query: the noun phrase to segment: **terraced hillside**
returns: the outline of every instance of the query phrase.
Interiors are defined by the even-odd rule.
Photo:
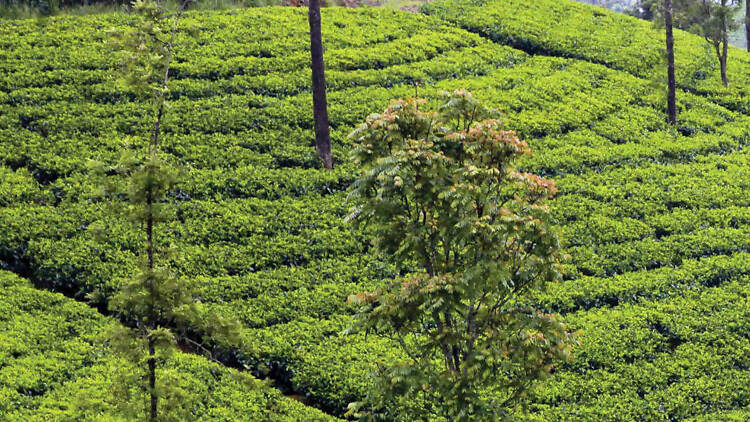
[[[6,271],[0,271],[0,283],[3,293],[0,298],[0,356],[2,363],[0,370],[0,412],[3,421],[40,421],[123,420],[112,402],[113,381],[124,372],[133,370],[128,363],[120,359],[106,345],[102,333],[115,322],[87,306],[59,294],[36,289],[26,280]],[[196,420],[231,421],[235,420],[330,421],[336,420],[291,399],[283,398],[279,392],[259,382],[239,377],[236,372],[202,358],[180,353],[172,358],[163,375],[178,380],[180,388],[191,395],[184,417]]]
[[[680,123],[677,132],[666,127],[660,91],[651,81],[652,70],[659,65],[661,35],[647,23],[580,4],[554,0],[444,1],[417,15],[381,9],[326,9],[323,16],[335,171],[320,170],[314,156],[305,13],[297,8],[271,8],[189,14],[182,27],[165,140],[166,151],[186,172],[174,197],[178,219],[161,239],[179,247],[172,266],[183,277],[197,278],[210,311],[240,317],[244,327],[243,338],[220,355],[275,379],[329,414],[342,415],[347,403],[362,395],[374,360],[399,358],[388,343],[371,338],[341,336],[352,313],[345,296],[383,283],[394,271],[368,253],[363,234],[351,232],[344,223],[346,189],[356,170],[347,162],[347,133],[369,113],[382,110],[390,98],[416,94],[431,97],[446,89],[464,88],[506,112],[507,124],[529,142],[535,154],[522,167],[554,178],[560,192],[553,204],[570,258],[565,282],[532,299],[547,310],[563,313],[567,324],[585,332],[575,362],[562,368],[534,393],[531,420],[744,420],[750,417],[750,309],[747,297],[750,272],[750,158],[745,147],[750,140],[749,54],[730,51],[731,88],[724,89],[699,37],[677,33]],[[93,198],[97,187],[89,171],[89,160],[115,161],[126,138],[144,132],[143,101],[113,82],[113,58],[105,42],[107,27],[127,25],[127,16],[112,16],[0,22],[0,265],[43,286],[83,300],[90,296],[101,308],[121,281],[134,273],[139,238],[119,216],[111,215]],[[76,388],[75,377],[58,376],[49,381],[43,396],[63,397]],[[23,410],[5,406],[1,412],[33,412],[37,405],[22,403]],[[0,319],[0,328],[13,331],[19,328]],[[97,236],[95,227],[106,227],[107,237]],[[16,388],[0,377],[1,388]],[[95,330],[83,319],[81,330]]]

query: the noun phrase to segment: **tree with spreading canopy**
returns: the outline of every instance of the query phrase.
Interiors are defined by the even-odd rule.
[[[742,0],[695,0],[689,3],[687,18],[694,22],[695,31],[704,37],[713,47],[719,62],[721,78],[724,86],[728,86],[729,82],[727,66],[729,41],[729,34],[738,28],[740,24],[737,15],[741,8]]]
[[[426,101],[414,99],[394,101],[383,113],[370,116],[350,137],[356,142],[353,161],[361,170],[350,191],[348,220],[356,227],[366,227],[381,258],[392,261],[406,274],[374,292],[363,292],[348,299],[361,308],[349,332],[364,332],[386,337],[402,352],[403,360],[378,363],[370,393],[360,402],[350,404],[350,414],[365,420],[400,420],[448,421],[495,420],[507,416],[522,403],[535,381],[550,375],[556,363],[569,359],[576,339],[555,316],[538,311],[529,303],[527,293],[560,279],[560,241],[546,201],[556,192],[553,182],[515,169],[515,159],[530,153],[527,144],[504,126],[497,111],[484,106],[466,91],[446,92],[443,103],[436,112],[423,111]]]

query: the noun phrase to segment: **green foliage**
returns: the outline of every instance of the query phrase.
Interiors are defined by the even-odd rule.
[[[554,363],[568,359],[574,339],[555,318],[518,303],[529,290],[542,288],[545,283],[559,281],[559,242],[546,202],[556,191],[553,182],[515,170],[515,160],[531,150],[497,119],[498,112],[483,106],[466,91],[456,91],[446,95],[438,112],[421,112],[418,107],[425,102],[413,99],[395,101],[384,113],[373,115],[350,136],[358,142],[353,155],[355,164],[362,168],[349,196],[351,207],[348,219],[356,225],[372,224],[377,251],[403,268],[403,262],[415,262],[420,269],[375,292],[358,294],[349,299],[362,306],[352,330],[377,333],[395,341],[409,358],[406,362],[379,363],[376,380],[365,402],[351,405],[352,413],[364,420],[390,419],[399,403],[407,407],[399,412],[407,420],[434,420],[458,421],[506,419],[513,408],[522,403],[534,381],[548,376]]]
[[[41,18],[58,15],[71,15],[75,16],[110,13],[132,13],[131,2],[119,0],[2,0],[0,4],[0,17],[7,19],[20,19]],[[280,5],[287,2],[280,0],[197,0],[192,3],[191,9],[204,10],[222,10],[249,7]],[[164,0],[170,9],[176,9],[181,2],[176,0]]]
[[[476,33],[528,52],[567,57],[575,57],[623,70],[642,77],[651,74],[656,66],[662,67],[663,34],[650,23],[596,7],[568,2],[539,1],[532,4],[515,0],[505,1],[483,0],[462,0],[457,2],[434,2],[423,6],[422,10],[428,14],[440,16]],[[715,60],[706,60],[705,41],[698,37],[679,30],[675,32],[675,47],[676,78],[678,86],[691,91],[697,90],[714,98],[723,97],[727,90],[721,86],[720,67]],[[684,13],[684,7],[677,11],[682,24],[689,26],[702,20],[686,22],[695,14]],[[730,59],[729,72],[738,83],[746,82],[745,74],[739,70],[733,71]],[[744,87],[734,87],[731,96],[744,96]],[[693,6],[702,1],[685,0],[675,4]],[[730,57],[741,52],[736,47],[729,47]],[[744,62],[745,58],[737,58],[737,62]]]
[[[559,190],[549,207],[562,230],[565,280],[529,297],[528,304],[560,315],[569,328],[584,331],[574,364],[561,366],[529,395],[529,413],[520,420],[545,421],[719,420],[747,406],[748,325],[743,301],[748,218],[750,97],[747,93],[750,55],[730,48],[729,67],[734,83],[725,90],[702,38],[678,31],[678,76],[685,85],[677,103],[682,119],[676,133],[665,128],[661,101],[643,78],[660,59],[663,37],[649,24],[601,9],[555,0],[504,0],[468,7],[464,1],[449,2],[458,16],[445,16],[468,31],[435,17],[373,8],[323,10],[334,154],[343,158],[353,148],[346,136],[374,110],[383,110],[391,98],[419,95],[433,102],[441,91],[465,87],[481,102],[505,111],[503,120],[535,153],[518,159],[518,169],[554,179]],[[344,222],[346,191],[358,169],[342,161],[332,173],[319,170],[314,155],[305,43],[308,27],[304,9],[272,8],[217,12],[187,12],[181,21],[167,98],[171,107],[162,125],[161,158],[181,170],[178,185],[166,195],[173,220],[161,223],[156,247],[180,251],[160,260],[182,281],[192,281],[207,316],[242,319],[242,338],[213,350],[216,356],[274,377],[310,403],[333,414],[344,414],[347,404],[366,396],[375,362],[408,360],[389,339],[366,335],[340,336],[356,310],[345,298],[359,291],[376,289],[401,275],[373,255],[367,232],[351,232]],[[116,14],[0,23],[0,266],[28,275],[36,283],[83,299],[89,292],[101,292],[95,304],[104,308],[124,282],[137,278],[143,242],[142,230],[95,199],[102,185],[87,165],[90,157],[115,168],[127,137],[136,157],[153,122],[144,115],[153,108],[147,97],[122,87],[109,76],[120,66],[109,45],[109,27],[127,31],[134,17]],[[228,380],[220,397],[199,377],[203,400],[227,408],[214,411],[200,403],[196,418],[230,420],[235,408],[252,409],[234,419],[263,420],[267,409],[288,409],[288,420],[314,420],[320,413],[265,389],[256,396],[235,396]],[[99,384],[64,380],[54,410],[70,401],[71,391],[84,391],[96,401],[110,390],[105,381],[119,363],[95,371]],[[500,45],[469,30],[523,49]],[[107,236],[97,235],[96,225],[107,227]],[[195,340],[211,337],[195,328]],[[508,41],[490,34],[515,34]]]
[[[26,280],[0,270],[0,284],[4,292],[0,297],[0,358],[3,364],[0,374],[0,412],[4,421],[122,421],[143,419],[142,405],[135,409],[135,418],[125,417],[118,409],[118,398],[112,395],[114,388],[122,388],[119,377],[132,377],[140,371],[110,347],[109,332],[124,329],[112,319],[104,317],[94,309],[58,294],[36,289]],[[265,383],[197,356],[176,352],[165,361],[161,371],[165,380],[172,382],[175,389],[191,400],[178,402],[183,412],[180,420],[230,421],[239,420],[260,420],[285,422],[308,421],[332,421],[335,420],[294,400],[286,398]],[[131,403],[142,403],[145,398],[137,388],[116,391],[133,396]]]
[[[688,27],[694,32],[703,36],[714,49],[721,71],[721,75],[724,86],[728,86],[727,66],[728,48],[730,33],[737,30],[742,23],[737,17],[743,4],[742,0],[721,0],[715,1],[693,0],[684,0],[676,3],[677,13],[676,17],[683,27]]]
[[[187,0],[170,16],[159,2],[148,0],[136,0],[131,6],[137,14],[132,31],[118,35],[124,84],[138,95],[148,97],[153,110],[145,115],[154,121],[147,147],[139,146],[134,153],[127,146],[118,164],[103,171],[99,166],[98,175],[105,180],[105,194],[118,205],[118,189],[124,181],[108,178],[109,173],[124,178],[128,201],[126,213],[143,236],[139,256],[139,273],[124,282],[108,303],[110,308],[131,327],[118,326],[112,330],[111,339],[114,347],[139,370],[122,372],[121,384],[114,384],[113,396],[119,399],[120,409],[126,418],[137,419],[146,414],[149,421],[180,421],[189,417],[191,404],[194,399],[188,391],[181,388],[173,374],[162,375],[160,368],[174,352],[178,339],[172,329],[176,328],[185,333],[192,327],[211,334],[225,344],[237,337],[235,324],[228,320],[202,321],[203,313],[193,287],[175,275],[169,266],[160,262],[168,258],[168,250],[154,245],[161,232],[156,228],[172,219],[168,194],[176,188],[177,172],[159,155],[161,128],[167,106],[169,71],[175,46],[176,31]],[[134,385],[150,396],[149,409],[144,411],[142,402],[134,401],[133,393]],[[183,335],[181,340],[203,352],[208,349]],[[106,235],[106,225],[91,229]]]
[[[740,27],[741,22],[737,17],[743,4],[743,0],[726,0],[708,1],[704,2],[701,0],[683,0],[676,3],[678,9],[676,17],[681,20],[679,23],[686,28],[712,41],[720,41],[728,37],[730,32],[734,31]]]

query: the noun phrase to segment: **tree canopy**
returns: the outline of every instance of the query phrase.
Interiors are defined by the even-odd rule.
[[[560,243],[545,201],[556,192],[553,182],[518,170],[513,165],[515,159],[530,152],[526,143],[504,127],[498,112],[482,105],[467,92],[459,90],[444,96],[444,102],[435,113],[422,111],[426,101],[413,99],[395,101],[381,114],[373,115],[350,136],[358,142],[353,161],[363,168],[349,195],[350,210],[349,221],[356,225],[370,225],[377,250],[386,258],[411,271],[384,288],[352,296],[349,300],[362,306],[353,329],[390,337],[408,358],[401,362],[380,364],[372,392],[363,402],[350,405],[351,412],[366,420],[384,418],[397,402],[412,404],[403,412],[415,420],[467,421],[503,417],[522,400],[534,381],[549,374],[555,362],[569,358],[574,338],[554,316],[541,313],[523,301],[524,293],[560,279]]]

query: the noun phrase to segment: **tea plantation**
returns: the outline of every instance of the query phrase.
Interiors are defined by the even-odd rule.
[[[198,280],[208,311],[241,319],[243,338],[221,348],[220,358],[274,379],[284,390],[305,396],[307,407],[264,385],[239,383],[231,370],[192,355],[177,355],[173,365],[200,394],[193,416],[202,420],[334,420],[365,391],[374,361],[400,358],[390,343],[372,337],[340,335],[352,319],[346,296],[371,288],[394,276],[394,269],[376,260],[364,245],[366,234],[352,232],[344,222],[346,190],[357,169],[348,163],[349,132],[370,113],[383,110],[391,97],[435,97],[442,90],[462,88],[505,112],[506,123],[528,142],[534,153],[521,167],[553,179],[560,191],[552,206],[564,234],[566,279],[530,299],[583,333],[573,362],[558,369],[531,397],[530,413],[519,421],[742,421],[750,419],[750,158],[750,54],[731,48],[729,58],[730,88],[724,88],[704,39],[681,32],[676,33],[679,125],[676,131],[665,124],[663,90],[658,79],[663,35],[649,23],[566,0],[438,0],[414,14],[383,9],[325,9],[323,25],[335,170],[323,171],[314,156],[306,12],[295,7],[188,13],[181,26],[164,139],[165,153],[185,170],[173,195],[176,217],[159,239],[177,246],[171,265],[181,277]],[[134,273],[141,240],[126,222],[97,200],[98,183],[90,171],[92,160],[114,162],[130,137],[146,129],[144,100],[117,84],[107,29],[128,25],[126,14],[0,22],[0,266],[31,281],[1,271],[0,320],[0,420],[112,420],[104,398],[96,412],[74,404],[87,395],[96,404],[119,361],[97,343],[97,333],[113,321],[98,314],[121,282]]]
[[[0,271],[0,286],[4,290],[0,302],[1,345],[0,354],[3,364],[0,370],[0,409],[3,421],[121,420],[112,403],[111,381],[124,371],[132,371],[128,364],[116,357],[104,344],[104,337],[100,336],[107,326],[116,323],[91,308],[59,294],[36,289],[27,281],[5,271]],[[335,419],[290,399],[283,398],[279,392],[257,381],[243,379],[234,371],[192,355],[178,353],[164,371],[179,380],[180,387],[202,398],[191,404],[191,416],[197,420],[230,421],[234,420],[331,421]]]

